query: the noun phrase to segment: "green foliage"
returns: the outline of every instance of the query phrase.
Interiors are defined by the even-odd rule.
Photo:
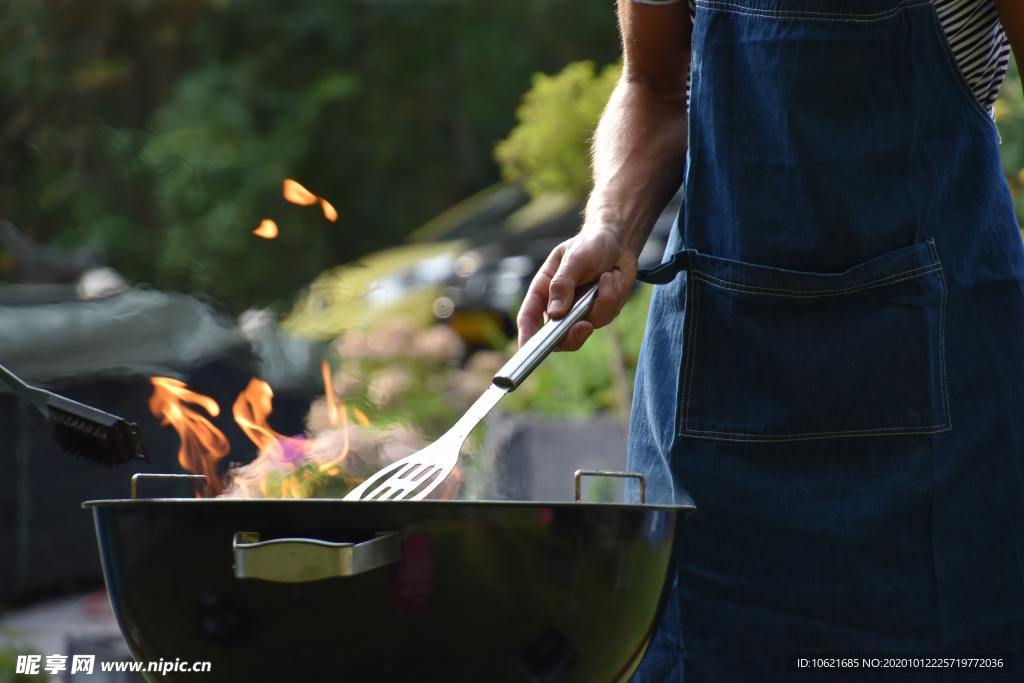
[[[590,188],[589,144],[600,115],[621,72],[621,64],[609,65],[599,72],[590,60],[571,64],[555,75],[535,74],[532,87],[525,95],[517,111],[518,126],[495,147],[495,156],[506,179],[523,183],[530,193],[536,196],[549,192],[566,193],[579,200],[585,197]],[[1002,157],[1009,184],[1013,192],[1019,218],[1024,222],[1024,92],[1017,65],[1012,61],[1007,79],[995,108],[996,118],[1003,140]]]
[[[21,655],[40,654],[28,646],[22,646],[16,642],[13,647],[0,647],[0,683],[25,683],[30,681],[36,683],[45,683],[52,680],[50,675],[43,670],[44,659],[40,666],[40,674],[16,674],[17,657]]]
[[[309,276],[323,266],[322,255],[328,251],[330,226],[316,209],[295,209],[279,196],[280,181],[299,165],[321,113],[332,104],[351,96],[357,86],[353,76],[326,71],[316,77],[308,89],[293,96],[285,90],[262,84],[253,66],[245,63],[208,68],[188,75],[178,83],[177,96],[155,114],[153,131],[141,146],[138,157],[144,174],[159,179],[151,193],[155,218],[164,228],[161,232],[162,249],[155,256],[155,274],[162,282],[216,292],[226,300],[242,302],[252,296],[258,301],[272,300],[276,292],[298,290]],[[281,238],[271,243],[254,239],[250,231],[265,215],[275,217],[281,226]],[[239,277],[224,277],[228,263],[243,267]]]
[[[205,291],[236,309],[291,299],[297,288],[328,267],[397,243],[421,222],[498,179],[491,157],[494,143],[514,125],[514,109],[533,72],[554,71],[581,57],[614,60],[618,49],[613,7],[588,0],[525,0],[515,3],[481,3],[474,0],[305,3],[158,0],[97,0],[87,3],[8,0],[0,3],[0,39],[6,50],[0,64],[0,218],[12,220],[39,241],[96,245],[126,275],[159,287]],[[281,180],[292,176],[333,203],[341,214],[338,223],[327,223],[316,208],[291,206],[281,198]],[[256,239],[250,231],[269,216],[281,225],[278,240]]]
[[[590,157],[589,152],[591,139],[602,111],[621,73],[621,64],[612,64],[599,71],[591,60],[572,63],[556,75],[535,74],[532,87],[526,94],[517,112],[518,125],[507,138],[496,145],[495,156],[507,180],[519,182],[534,196],[549,192],[565,193],[581,201],[591,187]]]
[[[601,412],[615,411],[625,414],[628,410],[652,288],[641,286],[611,325],[595,332],[578,352],[553,354],[533,372],[529,380],[503,400],[502,407],[510,412],[535,412],[553,416],[584,417]]]
[[[1004,168],[1011,191],[1013,194],[1019,222],[1024,222],[1024,92],[1018,67],[1015,63],[1011,63],[1008,77],[995,108],[996,118],[1003,141],[1001,152]]]

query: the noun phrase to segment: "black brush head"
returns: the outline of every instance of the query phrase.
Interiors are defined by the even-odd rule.
[[[48,416],[54,438],[63,451],[109,467],[124,464],[134,459],[148,460],[141,438],[136,425],[116,416],[51,393],[47,400]]]

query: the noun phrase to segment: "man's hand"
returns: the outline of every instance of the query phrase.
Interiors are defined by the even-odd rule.
[[[584,229],[581,233],[562,243],[552,251],[531,283],[518,316],[519,344],[525,343],[542,325],[545,311],[551,318],[560,318],[569,311],[574,301],[577,288],[598,281],[598,295],[587,318],[575,324],[560,345],[561,350],[578,350],[594,330],[610,323],[622,308],[635,282],[637,271],[637,256],[628,249],[623,247],[614,230],[607,228]]]

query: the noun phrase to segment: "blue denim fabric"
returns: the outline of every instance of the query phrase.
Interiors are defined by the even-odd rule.
[[[1001,167],[996,128],[956,69],[930,0],[698,0],[693,46],[690,138],[683,207],[666,255],[674,257],[653,297],[636,384],[629,444],[630,468],[647,473],[649,500],[694,502],[698,508],[680,528],[677,576],[667,610],[634,682],[819,680],[787,674],[787,656],[810,652],[891,655],[985,652],[1016,655],[1015,674],[994,672],[984,680],[1024,680],[1024,251]],[[899,680],[944,680],[938,673]]]

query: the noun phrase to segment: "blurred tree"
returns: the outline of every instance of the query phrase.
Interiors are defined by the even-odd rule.
[[[588,0],[525,0],[515,3],[480,3],[473,0],[349,0],[333,3],[212,0],[6,0],[0,3],[0,42],[7,47],[0,68],[0,217],[13,221],[37,241],[96,246],[126,275],[162,287],[205,291],[235,309],[286,300],[324,268],[395,243],[424,220],[498,178],[491,159],[493,144],[513,126],[515,105],[536,71],[554,71],[583,56],[612,61],[618,53],[613,7]],[[286,204],[279,191],[284,177],[293,177],[338,207],[339,222],[329,224],[315,208]],[[250,232],[266,216],[279,221],[281,237],[270,242],[255,238]]]
[[[506,179],[522,183],[533,196],[548,192],[566,193],[582,202],[591,188],[590,157],[590,144],[600,116],[621,73],[621,64],[608,65],[599,72],[592,61],[581,61],[569,65],[559,73],[552,76],[541,74],[534,75],[532,88],[526,93],[517,111],[518,124],[508,137],[496,145],[495,156]]]
[[[12,220],[38,242],[98,247],[125,275],[160,287],[205,291],[236,309],[286,300],[323,269],[395,243],[426,219],[496,179],[492,145],[515,126],[515,108],[535,72],[553,73],[577,59],[614,62],[619,50],[612,5],[584,0],[522,0],[516,3],[482,3],[471,0],[349,0],[333,3],[213,0],[5,0],[0,3],[0,42],[6,49],[0,64],[0,219]],[[534,193],[555,188],[581,197],[586,192],[588,140],[617,72],[582,62],[555,76],[538,76],[519,112],[520,126],[499,145],[497,155],[506,177],[523,179]],[[1017,81],[1007,84],[999,112],[1007,174],[1024,212],[1024,101]],[[298,179],[339,208],[339,222],[329,224],[315,208],[290,205],[281,198],[280,183],[285,176]],[[270,242],[255,238],[250,232],[266,216],[279,221],[281,237]]]

